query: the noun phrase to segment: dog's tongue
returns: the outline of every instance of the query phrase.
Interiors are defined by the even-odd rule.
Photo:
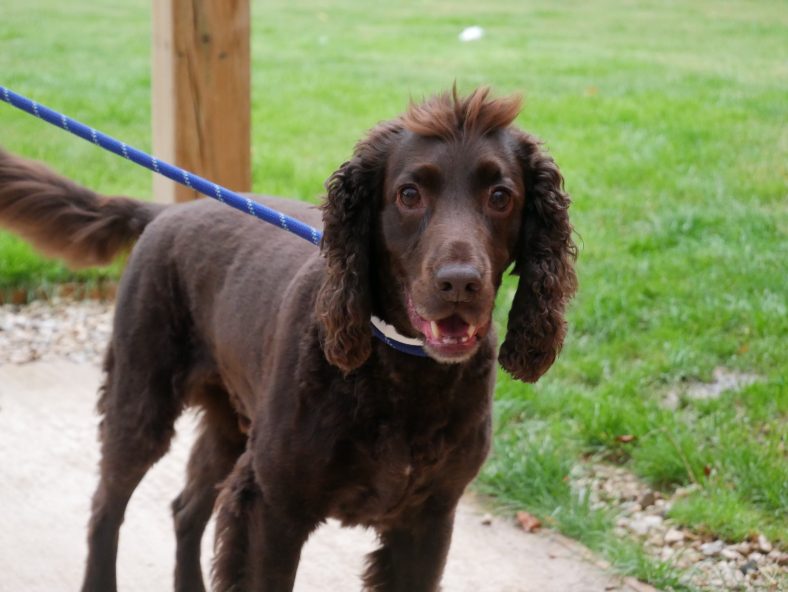
[[[433,339],[448,338],[455,338],[470,337],[468,334],[470,325],[456,314],[438,321],[424,321],[422,331],[427,337]]]
[[[459,315],[453,315],[437,322],[439,328],[442,335],[454,337],[461,337],[467,335],[468,325]]]

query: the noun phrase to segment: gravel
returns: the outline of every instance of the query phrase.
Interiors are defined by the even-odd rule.
[[[110,337],[113,311],[113,303],[89,300],[78,301],[59,299],[49,301],[35,301],[26,305],[0,304],[0,364],[21,364],[37,361],[68,360],[73,362],[100,365]]]
[[[668,497],[652,489],[623,468],[606,464],[589,463],[577,466],[572,476],[572,482],[579,495],[588,496],[592,507],[611,509],[617,513],[616,532],[621,536],[633,536],[640,540],[649,554],[653,557],[677,567],[683,574],[684,583],[702,590],[754,592],[780,592],[788,590],[788,553],[777,548],[762,534],[749,540],[734,543],[704,536],[673,522],[667,515],[675,500],[690,493],[696,486],[680,488]]]

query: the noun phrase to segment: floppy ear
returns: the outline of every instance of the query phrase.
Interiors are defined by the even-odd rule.
[[[322,208],[324,231],[321,248],[327,263],[325,278],[317,296],[316,314],[323,328],[323,350],[328,361],[347,373],[361,366],[370,355],[372,335],[370,328],[371,310],[371,276],[370,263],[375,203],[382,185],[391,137],[401,129],[391,124],[383,124],[357,145],[353,158],[341,166],[326,182],[327,196]]]
[[[528,134],[515,131],[525,183],[525,203],[517,256],[513,272],[520,277],[510,312],[506,337],[499,354],[499,360],[503,368],[516,378],[528,382],[534,382],[552,365],[560,351],[566,333],[565,308],[577,286],[574,266],[577,250],[572,240],[572,228],[568,215],[570,200],[563,188],[563,178],[553,159],[541,151],[537,140]]]

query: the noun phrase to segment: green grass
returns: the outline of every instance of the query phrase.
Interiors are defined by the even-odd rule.
[[[637,547],[612,538],[610,517],[591,511],[574,499],[562,477],[586,454],[602,455],[623,463],[655,486],[666,490],[697,481],[701,489],[673,509],[671,517],[700,531],[735,540],[760,531],[785,547],[788,543],[788,460],[785,447],[788,412],[788,239],[788,107],[788,11],[773,1],[612,2],[490,0],[484,3],[404,1],[371,7],[351,0],[290,2],[281,0],[253,4],[253,158],[255,191],[316,200],[322,192],[322,183],[369,127],[400,112],[408,101],[448,87],[456,80],[462,90],[489,83],[499,92],[523,91],[527,103],[518,123],[544,139],[561,167],[574,200],[572,214],[582,248],[578,267],[581,289],[570,310],[571,331],[559,362],[535,387],[516,383],[501,375],[497,388],[498,422],[495,452],[478,485],[508,504],[553,517],[556,526],[610,557],[622,570],[679,590],[671,571],[647,559]],[[144,149],[149,149],[149,2],[27,0],[4,8],[0,28],[0,70],[4,84]],[[46,161],[65,174],[100,191],[145,196],[150,192],[150,174],[19,112],[0,106],[0,144],[15,152]],[[60,281],[69,276],[62,268],[42,263],[7,235],[0,235],[0,287]],[[758,383],[706,403],[684,398],[676,411],[666,411],[660,403],[667,392],[709,379],[717,366],[758,375]],[[463,26],[481,24],[488,34],[481,41],[461,45],[456,38]],[[500,321],[513,288],[508,282],[501,293]],[[631,444],[616,439],[623,433],[637,436]]]

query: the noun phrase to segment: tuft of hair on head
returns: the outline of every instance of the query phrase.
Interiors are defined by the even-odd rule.
[[[460,97],[455,84],[451,91],[436,95],[420,103],[411,102],[407,111],[402,117],[404,127],[415,134],[427,137],[435,137],[445,140],[454,140],[462,135],[483,136],[505,128],[512,124],[519,113],[522,105],[522,99],[520,95],[492,99],[490,87],[480,87],[465,97]]]

